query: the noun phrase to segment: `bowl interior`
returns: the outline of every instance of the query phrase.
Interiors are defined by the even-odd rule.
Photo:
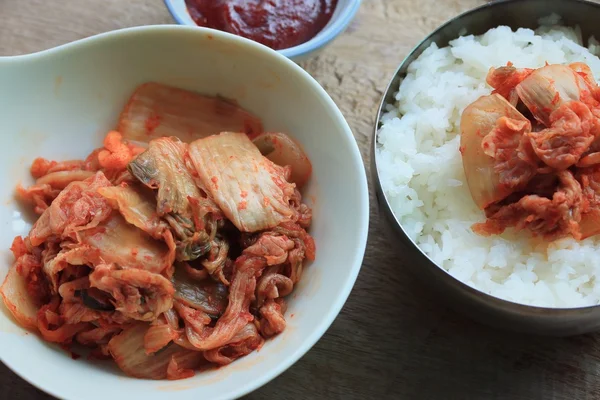
[[[287,132],[300,141],[313,163],[314,175],[304,194],[314,212],[313,234],[317,245],[317,260],[305,269],[305,275],[290,297],[287,315],[288,327],[282,335],[266,343],[262,349],[222,369],[197,374],[194,378],[177,382],[154,382],[125,378],[110,362],[94,363],[82,359],[74,361],[62,350],[21,329],[2,305],[0,315],[0,357],[8,366],[37,386],[59,397],[71,399],[101,399],[133,393],[146,399],[207,397],[216,399],[237,397],[263,384],[287,368],[311,347],[330,325],[345,301],[356,278],[365,248],[368,220],[368,197],[364,167],[351,131],[337,108],[321,87],[296,65],[274,52],[250,41],[219,32],[176,26],[163,26],[127,29],[102,35],[34,55],[0,59],[0,87],[4,88],[0,100],[0,166],[6,171],[0,178],[0,197],[4,203],[0,215],[5,227],[0,235],[0,248],[3,253],[0,278],[4,277],[13,260],[8,249],[14,236],[28,234],[32,216],[14,200],[14,186],[32,183],[28,171],[31,161],[38,156],[54,159],[81,158],[100,145],[106,131],[114,127],[119,113],[133,89],[142,82],[155,81],[205,93],[233,99],[262,118],[267,130]]]

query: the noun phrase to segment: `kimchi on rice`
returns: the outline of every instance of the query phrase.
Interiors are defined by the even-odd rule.
[[[128,376],[149,379],[180,379],[190,377],[201,367],[225,365],[261,347],[265,340],[285,330],[286,297],[301,278],[305,261],[315,259],[315,244],[308,232],[312,220],[311,209],[303,203],[300,189],[311,176],[311,164],[298,144],[283,133],[264,133],[259,119],[228,101],[149,82],[136,89],[120,117],[117,128],[106,135],[103,145],[84,160],[52,161],[37,157],[30,168],[35,185],[17,188],[18,197],[32,206],[39,216],[27,237],[15,237],[11,248],[15,259],[0,290],[5,305],[22,326],[37,331],[43,339],[69,347],[76,343],[90,348],[90,357],[113,359]]]

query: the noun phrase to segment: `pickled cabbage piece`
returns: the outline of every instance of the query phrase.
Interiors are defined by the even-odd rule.
[[[161,314],[171,309],[173,302],[174,287],[168,279],[159,274],[139,269],[117,269],[114,264],[97,266],[89,276],[90,286],[110,294],[113,298],[112,302],[116,310],[122,313],[125,317],[143,321],[153,321]]]
[[[244,132],[252,136],[262,132],[262,124],[260,119],[236,105],[221,98],[205,96],[193,92],[156,83],[151,82],[139,86],[133,94],[121,115],[117,129],[127,139],[141,141],[147,141],[165,136],[174,136],[186,142],[190,142],[196,139],[226,131]]]
[[[187,306],[200,310],[213,317],[217,318],[224,312],[228,302],[228,292],[227,287],[220,283],[209,279],[202,282],[198,282],[190,278],[182,268],[177,268],[172,280],[175,290],[174,298]]]
[[[148,324],[139,323],[134,325],[112,338],[108,344],[108,348],[116,363],[127,375],[139,378],[148,379],[163,379],[167,378],[174,379],[180,378],[180,376],[169,376],[168,372],[170,364],[174,361],[181,369],[194,369],[201,365],[204,359],[201,352],[190,351],[175,344],[171,344],[157,353],[151,354],[147,354],[144,347],[144,337],[149,328]]]
[[[64,238],[71,238],[77,232],[96,227],[109,216],[112,210],[107,200],[102,197],[97,191],[102,187],[113,186],[101,171],[83,181],[72,182],[62,191],[34,224],[29,236],[33,246],[38,246],[52,235]]]
[[[589,237],[594,236],[600,233],[600,210],[596,209],[591,209],[590,211],[582,215],[579,223],[579,227],[581,234],[581,241]]]
[[[550,115],[562,105],[567,102],[572,101],[579,101],[584,97],[589,96],[589,89],[584,78],[571,68],[567,66],[557,64],[553,64],[537,69],[519,84],[516,86],[516,90],[521,100],[528,108],[536,119],[546,126],[551,126]]]
[[[16,267],[11,267],[8,272],[6,277],[0,289],[0,294],[2,297],[5,305],[20,325],[28,329],[37,329],[37,313],[38,309],[34,303],[34,299],[29,294],[27,290],[27,284],[25,278],[18,273]]]
[[[56,294],[58,290],[59,280],[60,273],[70,265],[86,265],[93,266],[102,263],[101,256],[102,252],[98,248],[84,244],[72,244],[57,253],[56,255],[45,260],[43,264],[43,270],[49,282],[52,293]]]
[[[282,166],[291,166],[291,172],[290,181],[294,183],[300,188],[308,181],[312,173],[312,164],[300,145],[290,137],[283,133],[276,132],[274,133],[268,132],[260,135],[253,140],[253,142],[264,156],[276,164]]]
[[[253,232],[272,228],[285,221],[291,220],[295,214],[289,202],[294,193],[295,185],[286,181],[286,170],[265,158],[245,134],[225,132],[220,134],[197,140],[190,144],[189,155],[203,185],[228,219],[242,232]]]
[[[209,361],[218,365],[228,365],[236,359],[244,356],[261,347],[264,342],[264,340],[259,333],[255,324],[251,322],[244,326],[231,340],[229,344],[213,349],[204,351],[203,353],[205,358]]]
[[[168,229],[167,223],[159,217],[156,211],[156,203],[154,198],[140,188],[132,186],[114,186],[110,187],[101,188],[97,191],[110,202],[113,207],[118,210],[127,222],[137,227],[157,239],[161,239],[164,231]]]
[[[154,239],[141,230],[127,223],[119,213],[113,212],[110,218],[102,225],[92,229],[81,232],[79,236],[82,244],[87,245],[99,251],[100,257],[105,263],[113,263],[124,268],[131,268],[142,269],[150,272],[159,273],[173,264],[174,258],[167,245],[160,241]]]
[[[499,94],[510,102],[514,106],[516,107],[519,99],[515,89],[517,85],[530,75],[535,70],[528,68],[515,68],[510,61],[507,65],[497,68],[491,67],[487,74],[486,81],[489,85],[495,89],[491,94]]]
[[[176,139],[166,137],[151,141],[147,150],[131,162],[128,167],[131,173],[141,182],[150,188],[158,190],[157,199],[157,212],[161,215],[172,213],[188,217],[192,215],[189,197],[196,198],[200,197],[200,193],[194,182],[193,178],[184,163],[184,156],[188,145]]]
[[[533,176],[536,167],[516,157],[512,160],[502,160],[491,157],[497,152],[491,145],[497,143],[499,148],[513,148],[513,153],[501,152],[505,154],[516,154],[523,135],[522,131],[532,129],[529,121],[504,98],[498,94],[494,94],[487,96],[482,96],[466,108],[462,114],[460,127],[461,133],[460,150],[462,154],[463,166],[468,186],[474,201],[479,208],[483,209],[493,203],[503,199],[516,190],[524,183]],[[497,138],[489,143],[485,140],[492,133]],[[513,177],[518,172],[517,176],[523,179],[518,180]],[[508,127],[519,128],[513,130]]]
[[[91,171],[77,170],[70,170],[68,171],[62,171],[52,172],[45,175],[36,180],[35,186],[42,185],[46,184],[50,186],[55,189],[63,189],[67,187],[70,183],[79,181],[83,181],[95,175],[95,173]]]
[[[190,202],[203,198],[184,162],[184,158],[188,145],[175,138],[159,138],[151,141],[147,150],[131,162],[128,167],[131,173],[141,182],[150,188],[158,190],[157,197],[157,211],[159,216],[164,216],[172,228],[178,239],[177,246],[177,260],[193,260],[206,253],[210,248],[210,239],[205,232],[200,232],[195,225],[194,205]]]
[[[149,328],[144,337],[144,348],[147,354],[155,353],[165,347],[179,336],[178,332],[172,328],[169,324],[160,322],[159,323],[155,322],[161,319],[157,319]]]
[[[565,170],[578,162],[582,156],[587,153],[592,143],[600,134],[600,122],[594,113],[599,104],[593,95],[597,88],[596,83],[590,80],[588,67],[573,63],[572,67],[561,65],[549,65],[536,70],[518,85],[516,90],[523,102],[528,108],[536,119],[545,125],[546,129],[532,132],[528,135],[535,154],[547,165],[557,170]],[[590,160],[586,160],[583,165],[588,164]]]

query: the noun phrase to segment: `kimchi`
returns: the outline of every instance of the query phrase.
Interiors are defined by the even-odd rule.
[[[51,161],[38,157],[30,169],[36,183],[29,187],[17,187],[17,195],[39,215],[28,236],[15,238],[11,250],[15,259],[0,289],[5,304],[21,326],[37,331],[44,340],[66,346],[78,344],[90,348],[90,357],[112,359],[129,376],[147,379],[180,379],[192,376],[201,367],[225,365],[260,348],[264,341],[285,331],[286,298],[301,278],[305,263],[315,259],[315,242],[308,232],[313,212],[302,200],[301,187],[309,180],[312,168],[299,144],[282,132],[262,132],[261,120],[230,102],[150,82],[137,89],[122,113],[116,129],[107,133],[103,145],[83,160]]]
[[[538,69],[518,69],[510,64],[504,67],[491,68],[486,81],[495,89],[491,95],[481,97],[464,110],[461,120],[461,152],[468,185],[476,205],[485,212],[486,220],[473,226],[474,231],[483,235],[501,234],[508,228],[528,231],[547,240],[553,240],[567,236],[581,240],[600,233],[600,90],[588,66],[582,62],[569,65],[547,65]]]

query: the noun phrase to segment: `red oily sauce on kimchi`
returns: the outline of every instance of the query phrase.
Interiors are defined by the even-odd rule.
[[[464,110],[461,120],[461,150],[464,169],[471,194],[477,206],[485,212],[486,220],[473,226],[474,231],[483,235],[501,234],[508,228],[528,231],[549,241],[568,236],[581,240],[600,233],[600,90],[588,66],[582,63],[567,65],[547,65],[538,69],[519,69],[509,64],[504,67],[490,69],[486,80],[494,89],[491,95],[481,97]]]
[[[39,216],[27,237],[16,237],[11,248],[16,260],[0,289],[4,303],[21,325],[38,332],[47,341],[67,346],[77,343],[91,348],[91,356],[112,359],[127,375],[147,379],[180,379],[190,377],[201,367],[226,365],[262,346],[264,340],[280,334],[285,328],[286,297],[300,280],[305,262],[315,259],[315,244],[308,232],[313,217],[299,190],[311,176],[311,164],[299,145],[284,133],[263,133],[261,120],[229,102],[150,82],[137,88],[121,115],[117,130],[108,133],[102,146],[84,160],[52,161],[40,158],[33,161],[30,172],[36,180],[34,186],[16,188],[20,198],[30,204]]]

